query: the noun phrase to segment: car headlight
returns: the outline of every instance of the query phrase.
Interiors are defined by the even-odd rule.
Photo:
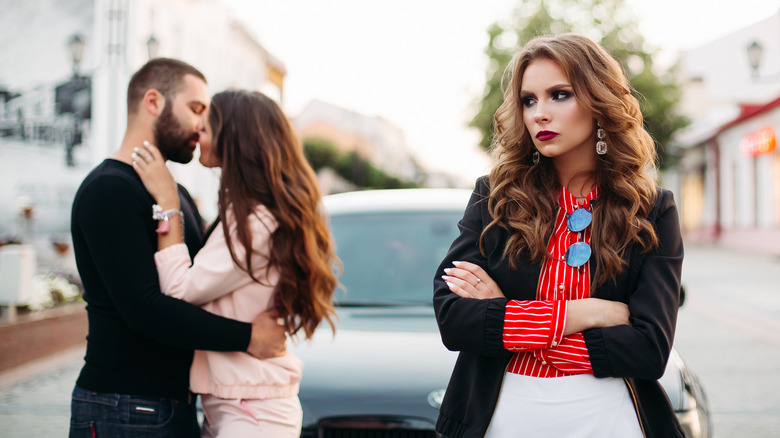
[[[681,402],[681,410],[676,413],[679,421],[684,431],[686,437],[697,438],[702,438],[702,429],[698,412],[696,400],[688,392],[684,390]]]

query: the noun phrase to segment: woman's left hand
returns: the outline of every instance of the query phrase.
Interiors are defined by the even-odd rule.
[[[135,152],[132,155],[134,168],[140,177],[147,190],[155,200],[159,204],[165,209],[180,209],[180,204],[176,182],[166,165],[165,160],[157,148],[149,143],[145,142],[141,147],[135,148]]]
[[[495,281],[479,266],[470,262],[460,261],[453,261],[454,268],[449,268],[443,269],[446,275],[442,276],[451,291],[463,298],[487,299],[496,298],[505,298],[503,293]]]

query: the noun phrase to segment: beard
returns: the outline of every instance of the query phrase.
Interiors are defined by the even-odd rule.
[[[194,149],[191,143],[193,139],[197,142],[199,134],[196,132],[188,132],[184,130],[179,122],[173,114],[172,106],[168,100],[165,105],[163,111],[155,124],[155,139],[157,147],[165,159],[184,164],[192,160],[194,153]]]

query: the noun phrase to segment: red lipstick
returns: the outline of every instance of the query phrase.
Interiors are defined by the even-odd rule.
[[[536,138],[541,141],[547,141],[552,139],[558,136],[558,133],[552,131],[548,131],[544,130],[537,133]]]

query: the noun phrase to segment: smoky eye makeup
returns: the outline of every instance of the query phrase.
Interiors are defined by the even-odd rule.
[[[573,96],[573,92],[566,90],[556,90],[558,91],[553,91],[551,94],[554,100],[560,101],[565,100]]]

